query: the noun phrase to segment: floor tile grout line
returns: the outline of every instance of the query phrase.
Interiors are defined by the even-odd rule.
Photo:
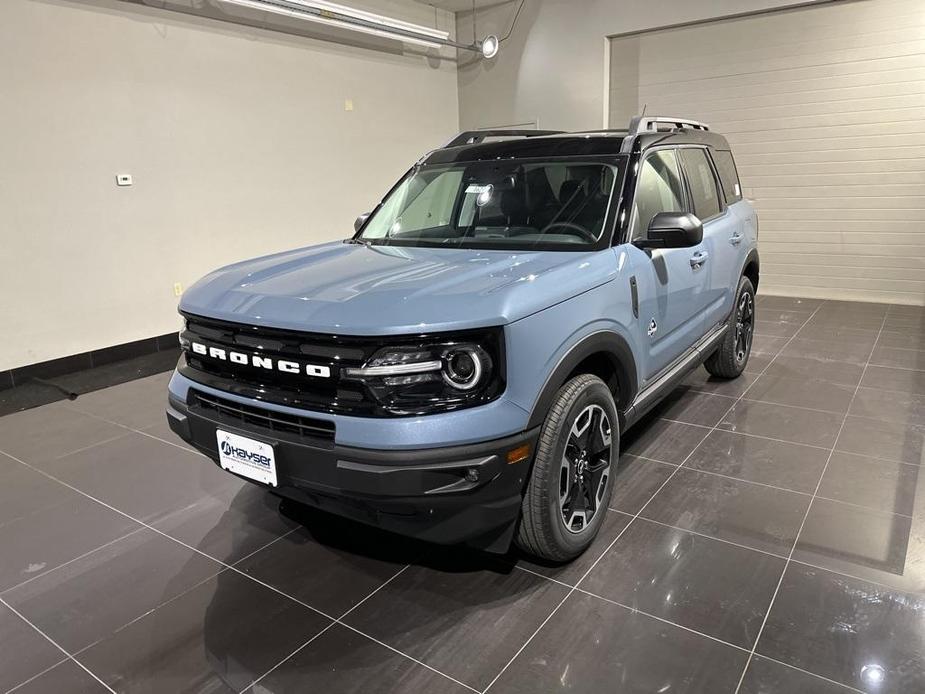
[[[52,665],[33,675],[9,689],[3,694],[11,694],[17,690],[27,685],[51,671],[64,663],[70,662],[71,658],[67,657],[64,657]]]
[[[110,546],[145,530],[145,527],[138,527],[122,535],[69,560],[28,578],[8,588],[0,590],[0,597],[4,596],[30,583],[66,567],[74,563]]]
[[[577,587],[575,591],[586,595],[623,608],[635,613],[641,614],[649,618],[724,645],[748,654],[748,648],[734,644],[725,640],[672,621],[654,614],[606,597],[585,589]]]
[[[255,554],[265,549],[286,536],[299,529],[294,528],[266,543],[257,549],[236,560],[231,565],[225,565],[221,560],[199,552],[221,566],[221,568],[174,595],[126,622],[112,629],[110,636],[120,632],[152,613],[182,598],[196,589],[221,575],[244,561]],[[82,647],[74,652],[75,657],[83,653],[107,638],[104,636]]]
[[[716,428],[719,432],[744,436],[781,443],[811,448],[819,450],[830,451],[832,447],[801,443],[739,431]],[[895,463],[901,463],[918,467],[922,467],[922,465],[915,463],[909,463],[905,461],[866,454],[857,453],[840,449],[836,449],[836,453],[843,453],[870,458],[879,461]],[[693,424],[676,420],[662,418],[663,420],[675,423],[684,424],[700,428],[710,428],[705,425]],[[857,415],[849,415],[847,416],[877,422],[886,422],[887,420],[878,419]],[[660,462],[667,465],[677,465],[654,459],[646,458],[655,462]],[[638,458],[645,458],[645,456],[627,453],[626,455],[630,455]]]
[[[495,676],[481,694],[486,694],[495,683],[524,650],[574,592],[579,589],[581,583],[607,554],[651,502],[671,480],[678,471],[716,428],[711,427],[696,446],[691,451],[681,464],[677,466],[627,524],[608,545],[595,561],[582,575],[573,587],[520,647],[517,651]],[[722,416],[720,422],[733,410],[742,399],[744,395],[773,362],[773,358],[765,367],[754,381],[748,385]],[[819,306],[810,315],[793,336],[781,348],[781,352],[804,326],[809,322],[819,309]]]
[[[348,624],[341,622],[336,618],[317,608],[312,606],[253,576],[242,571],[235,566],[215,559],[199,549],[171,536],[164,532],[93,496],[14,456],[9,456],[21,464],[79,493],[102,506],[111,510],[116,513],[132,520],[178,544],[221,564],[226,568],[298,604],[363,636],[461,685],[473,691],[478,691],[435,668],[434,668]]]
[[[119,427],[135,433],[161,442],[189,453],[199,453],[198,451],[157,436],[145,431],[100,415],[77,408],[71,407],[66,404],[64,406],[69,410]],[[67,453],[59,457],[63,457],[67,455],[89,449],[107,442],[108,441],[101,441],[81,449]],[[122,437],[120,436],[109,440],[115,440]]]
[[[807,492],[771,484],[756,481],[703,469],[692,467],[688,465],[685,470],[718,477],[750,485],[754,485],[803,496],[813,496],[813,492]],[[887,515],[892,515],[907,518],[915,518],[916,514],[908,514],[895,511],[888,511],[874,507],[816,494],[816,498],[855,508],[867,510]],[[630,457],[649,462],[672,467],[680,467],[680,465],[649,457],[627,454]],[[920,468],[921,466],[900,461],[889,461],[885,459],[872,458],[872,459],[884,462],[891,462],[898,465],[904,465],[911,468]],[[845,453],[860,457],[871,458],[861,454],[856,454],[843,451],[834,451],[838,453]],[[617,512],[619,509],[611,508]]]
[[[688,465],[685,470],[714,476],[745,483],[747,484],[760,486],[796,494],[810,496],[811,492],[805,492],[767,483],[765,483],[703,469],[692,467]],[[650,457],[635,455],[630,456],[645,461],[673,467],[679,467],[682,465],[671,463]]]
[[[734,694],[738,694],[740,690],[751,662],[755,654],[763,632],[798,544],[807,519],[811,511],[829,464],[836,451],[840,437],[848,420],[849,415],[847,411],[842,420],[825,464],[818,479],[816,487],[807,507],[788,556],[784,567],[772,596],[745,666],[743,670]],[[874,344],[871,348],[870,355],[872,355],[880,338],[888,314],[888,310],[884,315]],[[866,372],[871,358],[869,358],[861,374],[861,382]],[[849,410],[860,387],[860,381],[849,404]]]
[[[858,694],[868,694],[858,689],[852,686],[847,685],[814,672],[804,669],[766,655],[759,654],[758,657],[793,670],[797,671],[843,688],[850,692],[855,692]]]
[[[858,453],[839,449],[834,452],[841,455],[846,455],[855,457],[868,459],[874,461],[904,466],[914,468],[922,469],[923,465],[919,463],[911,463],[906,461],[879,457],[867,454],[868,453]],[[879,421],[886,421],[884,420],[876,420]]]
[[[660,521],[644,516],[640,516],[639,520],[697,536],[760,554],[784,560],[786,559],[786,554],[779,554],[765,550],[755,548],[733,541],[717,537]],[[623,515],[633,515],[608,506],[608,510]]]
[[[362,636],[427,669],[477,694],[480,694],[478,689],[471,686],[406,653],[374,637],[347,623],[335,619],[336,623]]]
[[[24,622],[44,638],[62,653],[66,655],[68,660],[72,661],[99,683],[108,691],[112,694],[117,694],[113,689],[94,673],[80,662],[76,658],[36,625],[8,603],[3,597],[0,597],[0,604],[4,605],[20,618]]]
[[[601,595],[589,590],[578,587],[519,565],[514,565],[517,569],[567,588],[575,588],[579,592],[626,609],[632,612],[641,614],[652,619],[681,629],[737,649],[747,653],[749,648],[731,643],[719,638],[649,612]]]
[[[661,417],[660,420],[700,428],[715,430],[724,433],[734,434],[744,436],[781,443],[807,447],[828,451],[830,448],[826,446],[796,442],[783,439],[728,429],[719,428],[719,426],[711,427],[707,425],[698,424],[667,418]]]
[[[129,432],[125,431],[115,436],[110,437],[76,449],[74,450],[70,450],[51,459],[49,462],[54,462],[66,457],[87,451],[97,447],[103,445],[119,440],[129,435]]]
[[[753,552],[783,560],[787,560],[787,555],[775,553],[741,544],[733,541],[655,520],[641,515],[640,520],[683,532],[688,533]],[[791,563],[795,563],[819,570],[839,575],[848,578],[867,582],[892,591],[909,592],[883,582],[815,564],[799,559],[791,559]],[[625,516],[633,515],[615,508],[608,507],[609,511]]]
[[[294,657],[317,639],[319,638],[332,628],[338,624],[336,621],[331,621],[325,626],[321,630],[299,646],[275,665],[255,679],[238,693],[243,694],[257,685],[263,679],[289,660]]]
[[[815,408],[785,403],[752,398],[742,398],[747,402],[751,402],[759,404],[772,405],[825,414],[831,414],[840,415],[845,413],[839,410],[829,410],[821,408]],[[840,384],[829,381],[825,381],[826,384],[832,385],[845,388],[846,390],[853,387],[846,384]]]
[[[239,693],[242,694],[256,685],[267,676],[281,666],[300,652],[311,643],[334,626],[341,624],[341,620],[377,593],[411,566],[407,563],[389,578],[383,582],[372,591],[344,612],[337,620],[333,620],[318,633],[313,636],[268,670],[255,679]]]

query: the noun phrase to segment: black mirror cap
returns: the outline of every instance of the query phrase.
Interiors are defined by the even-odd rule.
[[[354,231],[359,232],[371,214],[369,211],[360,215],[355,219],[354,226]]]
[[[695,246],[701,243],[703,238],[703,225],[699,218],[690,213],[674,212],[662,212],[654,216],[649,225],[646,238],[637,240],[634,244],[641,248],[686,248]]]

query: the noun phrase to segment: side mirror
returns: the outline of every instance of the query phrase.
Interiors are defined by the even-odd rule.
[[[649,225],[646,238],[641,238],[634,242],[636,246],[643,249],[666,248],[684,248],[696,246],[702,242],[703,236],[703,226],[701,221],[692,213],[663,212],[655,215]]]
[[[362,214],[357,217],[354,223],[354,227],[355,233],[359,231],[369,217],[371,213],[367,212]]]

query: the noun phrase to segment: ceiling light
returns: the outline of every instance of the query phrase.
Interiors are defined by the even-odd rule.
[[[494,35],[488,35],[481,43],[481,53],[485,58],[490,59],[496,56],[498,52],[500,43],[498,37]]]

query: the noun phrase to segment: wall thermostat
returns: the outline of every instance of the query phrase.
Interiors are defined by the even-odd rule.
[[[116,174],[116,181],[118,186],[131,186],[133,183],[132,176],[129,174]]]

